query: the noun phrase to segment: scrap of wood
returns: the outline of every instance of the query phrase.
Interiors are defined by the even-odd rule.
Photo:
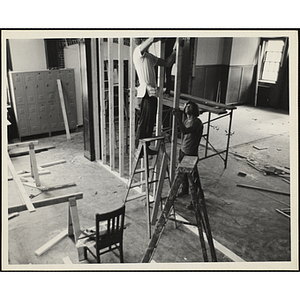
[[[247,157],[242,155],[235,152],[229,152],[232,154],[238,157],[242,158],[247,159]]]
[[[237,184],[238,187],[241,187],[253,189],[264,191],[271,192],[275,193],[289,196],[291,194],[288,192],[286,192],[274,190],[261,187],[254,186],[243,184]]]
[[[43,164],[39,164],[39,167],[42,168],[49,167],[54,165],[66,163],[66,160],[60,160],[58,161],[45,163]]]
[[[25,182],[23,182],[23,185],[28,186],[32,188],[42,189],[43,187],[42,186],[38,187],[33,183]]]
[[[65,104],[63,92],[61,81],[60,79],[57,79],[57,82],[59,95],[62,111],[64,122],[65,129],[67,137],[67,139],[71,139],[69,127],[67,115]]]
[[[29,146],[30,163],[31,171],[31,175],[34,179],[37,187],[40,186],[41,186],[41,184],[38,172],[36,157],[34,149],[34,144],[32,143],[30,143]]]
[[[265,150],[269,148],[267,147],[259,147],[254,145],[253,148],[257,149],[258,150]]]
[[[248,161],[247,160],[247,164],[255,169],[260,172],[262,171],[262,170],[258,168],[252,163]]]
[[[69,256],[67,256],[63,258],[64,265],[65,264],[73,264]]]
[[[31,212],[34,212],[35,210],[35,209],[24,187],[17,173],[16,172],[8,153],[7,154],[7,158],[8,166],[9,168],[13,178],[17,185],[21,198],[22,202],[25,203],[25,209],[27,209]]]
[[[30,142],[25,142],[12,144],[8,144],[7,147],[8,150],[16,149],[24,147],[28,147],[30,144],[37,145],[38,145],[38,141],[32,141]]]
[[[29,154],[29,151],[21,151],[23,152],[9,153],[10,158],[11,157],[15,157],[27,155]],[[46,146],[48,147],[37,148],[35,149],[35,153],[39,153],[45,151],[49,151],[47,150],[53,149],[56,147],[54,146]]]
[[[59,234],[44,245],[37,250],[35,251],[35,255],[39,256],[46,252],[48,250],[60,241],[67,236],[68,232],[68,230],[66,229]]]
[[[277,212],[289,218],[290,218],[290,215],[287,214],[281,210],[277,209],[276,210]]]
[[[43,207],[51,205],[59,204],[61,203],[68,202],[71,197],[76,197],[76,200],[84,198],[83,197],[83,193],[79,192],[79,193],[72,194],[45,199],[40,200],[33,202],[34,207],[37,208]],[[26,205],[22,204],[24,205],[19,205],[13,206],[8,208],[8,213],[20,212],[26,210]]]
[[[290,184],[290,181],[285,179],[286,178],[282,178],[283,181],[289,184]]]
[[[8,216],[8,220],[13,218],[19,216],[19,213],[17,212],[15,213],[9,214]]]

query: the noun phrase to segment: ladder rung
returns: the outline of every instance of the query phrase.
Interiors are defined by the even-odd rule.
[[[131,184],[130,188],[132,188],[145,184],[145,181],[139,181],[141,182],[136,182]]]
[[[139,195],[134,195],[130,197],[127,198],[126,201],[127,202],[135,200],[139,198],[145,197],[146,195],[146,193],[143,193]]]
[[[139,168],[141,169],[136,169],[134,172],[134,174],[141,173],[145,171],[145,168]],[[149,167],[149,171],[154,169],[154,167]]]

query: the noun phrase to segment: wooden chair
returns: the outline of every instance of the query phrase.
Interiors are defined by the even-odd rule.
[[[79,248],[82,247],[84,248],[84,256],[87,260],[87,251],[92,254],[93,257],[96,258],[98,263],[100,263],[100,256],[108,252],[118,249],[120,254],[120,262],[123,263],[124,262],[123,253],[123,233],[124,229],[125,209],[125,205],[113,211],[101,214],[97,213],[95,217],[96,220],[95,229],[88,230],[81,235],[76,246]]]

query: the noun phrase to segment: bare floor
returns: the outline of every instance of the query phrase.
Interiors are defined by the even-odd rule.
[[[266,175],[249,165],[249,161],[258,168],[270,165],[290,167],[289,142],[290,138],[289,115],[285,112],[247,107],[238,107],[234,114],[228,165],[225,170],[223,162],[218,156],[200,161],[198,166],[206,201],[212,234],[216,244],[218,262],[230,263],[235,261],[254,262],[291,262],[291,250],[290,219],[280,214],[275,210],[290,207],[290,196],[253,189],[238,187],[237,184],[246,184],[289,193],[290,186],[283,178],[275,175]],[[36,154],[38,164],[65,159],[66,163],[48,167],[50,174],[40,176],[43,186],[75,182],[76,186],[40,194],[36,188],[25,187],[33,202],[41,199],[78,192],[83,192],[83,199],[77,201],[80,224],[83,229],[94,225],[94,213],[108,211],[121,206],[126,190],[126,184],[97,162],[91,162],[83,156],[83,132],[74,132],[71,140],[67,140],[65,135],[61,135],[39,139],[39,147],[54,146],[56,148]],[[67,203],[38,208],[33,214],[25,211],[8,221],[7,235],[8,241],[8,260],[10,266],[24,266],[30,269],[30,265],[42,266],[61,265],[67,262],[82,266],[95,265],[92,260],[79,262],[76,249],[71,238],[66,237],[42,255],[37,257],[34,252],[62,231],[67,228]],[[203,258],[199,238],[188,226],[180,225],[176,228],[173,222],[169,221],[162,236],[152,262],[170,264],[175,263],[179,268],[183,268],[190,263],[203,262]],[[126,203],[126,228],[124,234],[124,255],[125,263],[133,267],[140,262],[147,248],[149,240],[147,235],[146,210],[144,199]],[[227,125],[225,120],[220,120],[211,129],[211,140],[217,149],[223,148]],[[194,222],[194,215],[186,206],[190,201],[189,196],[176,199],[176,213],[187,220]],[[8,181],[8,206],[19,204],[20,198],[14,181]],[[11,158],[16,171],[30,170],[29,155]],[[119,261],[118,253],[110,253],[103,256],[100,268],[108,264],[117,265]],[[203,141],[200,150],[200,158],[204,150]],[[245,176],[238,176],[242,172]],[[201,269],[203,265],[196,265]]]

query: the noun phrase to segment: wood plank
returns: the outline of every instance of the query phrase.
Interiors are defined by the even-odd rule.
[[[257,61],[257,68],[255,84],[255,95],[254,104],[255,108],[257,106],[258,94],[259,77],[261,66],[261,53],[262,49],[260,44],[259,49]]]
[[[180,94],[181,80],[182,58],[182,46],[180,45],[181,39],[177,37],[176,42],[176,59],[177,71],[175,77],[174,97],[173,108],[175,109],[179,109]],[[173,182],[175,175],[175,169],[177,157],[177,137],[178,127],[175,116],[172,116],[172,131],[171,144],[170,165],[170,174],[171,182]]]
[[[161,134],[162,123],[163,105],[163,92],[165,73],[165,68],[163,67],[159,67],[158,72],[158,106],[156,120],[156,136],[160,136]],[[160,57],[163,59],[165,59],[165,42],[160,42]]]
[[[37,163],[35,154],[34,149],[34,144],[30,143],[32,144],[29,144],[29,151],[30,159],[31,175],[34,179],[37,187],[41,186],[41,184],[38,172]]]
[[[220,115],[221,114],[225,114],[226,112],[226,110],[222,108],[218,108],[207,105],[201,104],[194,101],[198,105],[199,109],[203,111],[204,112],[209,112]],[[173,99],[169,97],[167,99],[167,96],[164,96],[163,100],[163,104],[169,107],[173,107]],[[188,102],[190,100],[186,99],[180,99],[179,108],[181,110],[183,110],[184,106],[184,104]]]
[[[103,38],[99,38],[99,86],[100,108],[100,121],[101,143],[101,154],[102,164],[106,164],[107,149],[106,136],[106,115],[105,98],[104,71],[104,51]]]
[[[110,164],[111,170],[115,170],[115,135],[114,116],[114,96],[113,75],[113,52],[112,54],[113,48],[113,39],[108,37],[108,90],[109,112],[109,138],[110,160]]]
[[[68,232],[68,230],[66,229],[59,234],[44,245],[35,251],[35,255],[37,256],[41,256],[43,254],[56,244],[61,241],[61,240],[67,236]]]
[[[166,174],[168,162],[166,153],[164,153],[163,156],[162,160],[161,167],[158,179],[158,183],[155,196],[154,199],[154,204],[152,212],[152,218],[151,216],[152,221],[152,225],[156,225],[155,224],[157,220],[157,217],[159,206],[161,202],[161,196],[164,184],[164,182]]]
[[[76,186],[76,183],[74,182],[70,182],[68,183],[60,184],[52,186],[48,186],[40,188],[42,189],[40,190],[44,192],[46,191],[50,191],[58,189],[66,188],[69,187]]]
[[[67,138],[67,139],[71,139],[69,127],[67,115],[65,104],[63,92],[61,81],[60,79],[57,79],[57,83],[59,95],[61,106],[64,122]]]
[[[27,150],[25,151],[24,151],[13,153],[9,153],[10,158],[11,157],[15,157],[27,155],[29,154],[29,151]],[[35,153],[39,153],[45,151],[49,151],[47,150],[53,149],[56,147],[54,146],[47,146],[49,147],[35,148]]]
[[[270,192],[279,194],[284,195],[290,196],[290,193],[288,192],[279,191],[265,188],[261,187],[254,186],[243,184],[237,184],[238,187],[242,187],[247,188],[254,189],[262,191]]]
[[[25,209],[28,209],[30,213],[35,211],[35,209],[24,187],[22,183],[15,170],[11,160],[8,154],[7,155],[7,160],[8,166],[13,178],[17,185],[19,193],[21,197],[22,202],[24,203]],[[13,211],[10,213],[16,212],[18,211]]]
[[[37,140],[35,141],[28,142],[16,143],[12,144],[8,144],[7,147],[8,150],[17,149],[25,147],[29,147],[30,144],[32,144],[36,146],[37,144],[38,146],[38,142]]]
[[[58,161],[50,162],[42,164],[39,164],[39,167],[42,168],[53,166],[59,164],[67,163],[66,162],[66,160],[60,160]]]
[[[65,264],[73,264],[69,256],[67,256],[63,258],[64,265]]]
[[[83,193],[79,192],[79,193],[70,194],[61,196],[54,197],[46,199],[39,200],[32,203],[33,204],[35,208],[45,207],[46,206],[64,203],[64,202],[68,202],[70,198],[75,197],[76,197],[76,200],[82,199],[83,197]],[[8,213],[20,212],[26,210],[27,208],[25,204],[21,205],[19,205],[13,206],[8,208]]]
[[[12,219],[13,218],[19,216],[19,213],[13,213],[8,215],[8,220]]]
[[[130,38],[130,52],[129,69],[130,74],[129,78],[130,86],[130,97],[129,118],[129,174],[133,173],[132,172],[132,165],[134,157],[135,147],[135,91],[135,68],[133,62],[134,41],[133,38]]]
[[[77,206],[76,197],[73,197],[69,199],[69,200],[68,227],[68,235],[74,235],[75,243],[76,244],[78,240],[81,233],[80,224]],[[84,252],[84,248],[82,248],[78,247],[77,249],[79,261],[85,258]]]
[[[121,177],[124,177],[124,155],[125,149],[124,128],[124,108],[125,110],[124,101],[124,57],[123,53],[124,49],[124,42],[123,38],[119,38],[118,41],[118,80],[119,108],[119,172]]]
[[[190,95],[184,93],[180,93],[180,98],[185,99],[194,100],[197,104],[201,104],[207,106],[222,108],[232,110],[232,109],[236,109],[236,106],[231,105],[227,104],[217,103],[215,101],[209,100],[203,98]]]
[[[100,124],[99,117],[99,111],[98,90],[98,85],[97,64],[97,51],[96,46],[97,48],[96,38],[92,38],[91,41],[91,61],[92,69],[91,67],[92,77],[92,91],[93,113],[94,131],[95,153],[95,159],[98,160],[100,159],[100,137],[99,122]]]
[[[46,175],[52,173],[48,170],[43,170],[45,171],[39,171],[39,175]],[[26,177],[31,177],[31,173],[25,173],[27,174],[23,174],[19,175],[19,177],[28,178]]]

